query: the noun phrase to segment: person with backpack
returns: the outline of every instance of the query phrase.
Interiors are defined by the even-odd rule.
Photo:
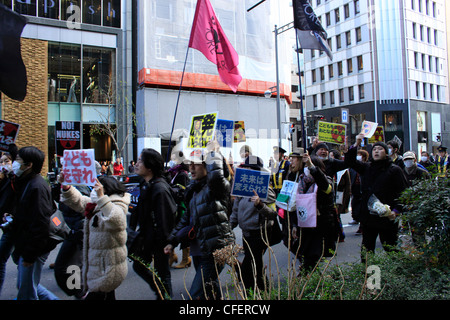
[[[136,210],[139,235],[143,238],[142,250],[139,258],[144,261],[135,260],[133,264],[133,269],[142,279],[148,283],[151,288],[157,295],[157,299],[164,299],[172,296],[171,275],[169,261],[169,255],[165,254],[164,249],[168,243],[168,238],[174,226],[177,207],[176,203],[173,197],[171,187],[163,176],[164,168],[164,161],[160,153],[153,149],[147,148],[142,150],[135,167],[135,173],[141,176],[143,179],[140,185],[140,194]],[[154,271],[150,270],[146,265],[152,263],[153,260],[154,266]]]
[[[215,263],[213,252],[235,243],[235,237],[230,225],[228,213],[231,207],[230,198],[231,186],[228,178],[229,174],[225,159],[220,155],[218,141],[208,142],[207,151],[200,149],[194,150],[190,156],[190,164],[189,168],[193,181],[187,189],[186,194],[187,212],[171,233],[164,251],[168,254],[184,239],[189,239],[190,245],[190,250],[196,272],[189,293],[189,298],[194,300],[213,299],[221,299],[221,294],[217,279],[224,266]]]

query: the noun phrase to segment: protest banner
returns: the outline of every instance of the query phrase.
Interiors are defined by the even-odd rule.
[[[3,120],[0,120],[0,151],[8,151],[9,149],[9,145],[14,144],[20,128],[20,125],[15,123]]]
[[[362,128],[361,133],[363,133],[365,138],[371,138],[375,132],[375,131],[377,128],[378,124],[374,122],[369,122],[371,121],[364,120],[362,124]]]
[[[64,150],[74,150],[81,149],[81,121],[55,121],[55,133],[56,153],[59,157],[64,155]]]
[[[64,181],[63,185],[78,185],[93,186],[95,185],[97,176],[95,166],[95,158],[94,149],[83,149],[79,150],[64,150],[64,156],[62,159],[63,168],[62,171],[64,174]]]
[[[345,144],[346,134],[346,125],[335,123],[331,123],[322,121],[318,121],[318,139],[323,142],[337,144],[341,145]]]
[[[218,113],[216,111],[215,113],[201,114],[192,116],[189,134],[189,138],[187,148],[206,148],[207,143],[213,139],[215,134]]]
[[[227,120],[219,119],[217,120],[216,129],[216,139],[221,147],[227,147],[231,149],[234,138],[234,121],[232,120]]]
[[[253,197],[254,195],[253,191],[256,191],[261,200],[266,200],[268,196],[269,183],[270,179],[270,173],[268,172],[248,169],[241,168],[237,168],[233,185],[231,195],[235,196],[246,197]]]
[[[369,144],[373,144],[377,142],[384,142],[385,140],[384,134],[384,130],[383,126],[377,126],[375,132],[371,138],[369,138],[368,142]]]
[[[296,203],[296,195],[298,188],[298,183],[292,182],[294,181],[285,180],[284,179],[282,188],[279,193],[276,200],[276,204],[278,207],[288,211],[292,211],[295,209]]]
[[[245,125],[244,121],[235,121],[234,126],[234,141],[235,143],[242,142],[246,142],[245,129]]]

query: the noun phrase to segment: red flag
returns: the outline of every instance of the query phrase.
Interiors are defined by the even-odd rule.
[[[196,49],[203,53],[208,60],[216,64],[221,80],[231,88],[236,93],[238,86],[242,79],[238,69],[239,59],[238,55],[227,38],[217,18],[209,0],[198,0],[193,24],[190,37],[189,47]]]

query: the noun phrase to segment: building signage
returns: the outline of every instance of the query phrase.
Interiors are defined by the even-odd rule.
[[[55,132],[56,152],[57,156],[63,156],[65,150],[76,150],[81,148],[81,136],[82,138],[81,129],[81,122],[77,121],[55,121]]]

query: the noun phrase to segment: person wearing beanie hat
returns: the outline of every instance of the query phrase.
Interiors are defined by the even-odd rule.
[[[356,159],[357,151],[364,137],[362,133],[356,137],[356,143],[350,147],[345,156],[345,162],[361,176],[361,189],[362,195],[360,211],[360,221],[362,229],[362,243],[361,250],[366,250],[374,253],[376,245],[376,241],[379,236],[384,249],[388,251],[397,245],[399,226],[395,219],[402,209],[401,205],[397,200],[404,189],[408,188],[408,183],[404,173],[400,167],[393,164],[393,160],[388,155],[389,151],[385,144],[380,142],[375,143],[371,151],[373,160],[369,162],[363,162]],[[364,263],[365,260],[365,254],[361,253],[361,258]]]

